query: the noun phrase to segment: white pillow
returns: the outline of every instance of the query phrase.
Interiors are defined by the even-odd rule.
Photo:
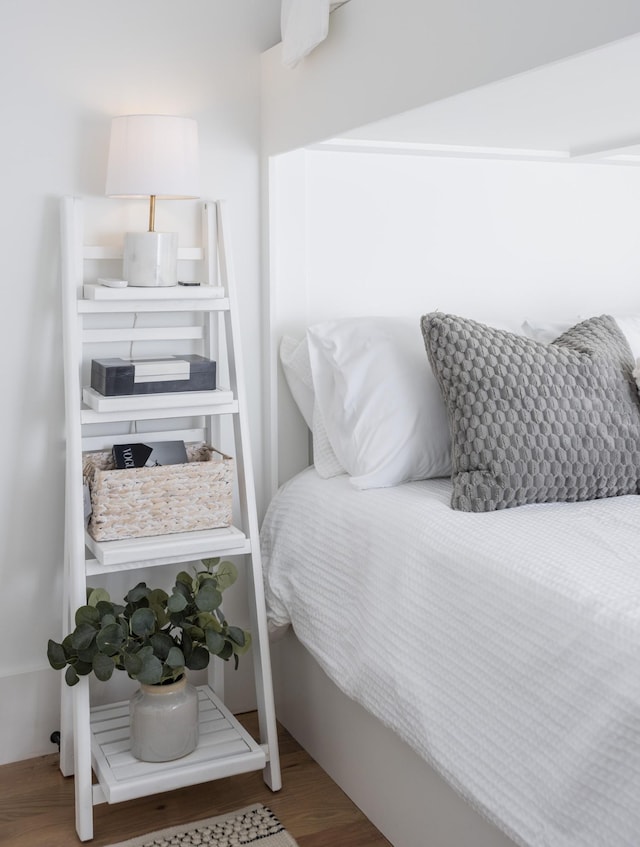
[[[640,358],[640,315],[629,315],[621,316],[615,315],[613,316],[621,331],[625,336],[628,343],[631,349],[634,359]]]
[[[419,320],[418,316],[412,318],[358,317],[324,322],[310,327],[307,333],[316,404],[338,461],[351,477],[352,484],[359,489],[392,486],[407,481],[450,475],[451,471],[450,440],[447,414],[438,385],[429,365],[421,333]]]
[[[286,380],[295,401],[307,425],[312,432],[314,465],[318,474],[323,478],[329,478],[344,473],[344,469],[337,459],[329,441],[321,414],[316,405],[309,354],[308,338],[299,339],[284,335],[280,344],[280,358]]]
[[[280,359],[286,380],[292,395],[309,429],[313,428],[314,391],[307,342],[305,337],[301,340],[290,336],[284,336],[281,340],[279,351]]]
[[[325,479],[331,478],[345,473],[345,469],[339,461],[331,445],[326,429],[322,415],[316,402],[314,407],[312,435],[314,467],[319,476]]]
[[[522,326],[523,333],[528,337],[547,343],[557,338],[572,326],[585,319],[581,316],[576,316],[569,321],[559,322],[545,322],[525,320]],[[631,349],[634,359],[640,358],[640,315],[613,315],[614,319],[625,337]]]
[[[581,317],[577,316],[569,321],[547,322],[525,320],[522,325],[522,333],[527,337],[545,343],[549,343],[557,338],[570,328],[581,321]]]

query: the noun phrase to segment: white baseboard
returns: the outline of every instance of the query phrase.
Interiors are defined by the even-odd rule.
[[[63,673],[48,668],[6,675],[0,680],[0,765],[57,752],[57,746],[49,740],[52,732],[60,729],[60,687]],[[232,712],[237,713],[250,711],[256,708],[252,661],[250,655],[243,657],[238,671],[234,672],[232,662],[225,667],[226,687],[225,701]],[[123,674],[117,674],[114,680],[107,684],[94,682],[92,686],[94,702],[99,703],[128,698],[136,685]],[[207,680],[205,674],[202,679],[196,679],[195,683]]]
[[[1,680],[2,697],[0,697],[0,764],[5,764],[57,751],[57,747],[50,740],[51,733],[60,728],[60,674],[48,668],[6,676]]]

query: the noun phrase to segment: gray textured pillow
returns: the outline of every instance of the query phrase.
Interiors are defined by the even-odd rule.
[[[422,317],[422,329],[428,357],[447,406],[452,439],[453,487],[451,506],[456,510],[482,512],[539,502],[578,501],[638,493],[640,478],[640,403],[632,375],[633,359],[628,345],[612,316],[593,317],[569,329],[549,345],[451,315],[432,313]]]

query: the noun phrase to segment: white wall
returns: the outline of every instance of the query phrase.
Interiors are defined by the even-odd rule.
[[[588,164],[566,164],[372,154],[308,152],[306,185],[307,292],[309,312],[317,317],[359,313],[419,314],[435,309],[471,316],[563,318],[633,308],[640,313],[640,251],[638,245],[640,169]]]
[[[259,54],[279,38],[279,0],[216,2],[212,0],[111,0],[107,4],[77,0],[3,0],[0,34],[0,102],[3,110],[0,149],[3,173],[0,215],[3,238],[3,281],[0,290],[0,332],[3,367],[3,412],[0,425],[0,583],[2,587],[3,649],[0,654],[0,763],[53,751],[48,734],[58,727],[58,674],[47,667],[46,638],[60,637],[63,536],[63,401],[58,258],[58,197],[64,194],[103,195],[110,117],[133,112],[178,114],[198,119],[201,140],[203,197],[227,199],[233,229],[251,412],[257,424],[252,432],[258,481],[262,487],[260,417],[262,401],[260,373],[259,186]],[[108,226],[116,233],[124,227],[112,211]],[[163,214],[174,214],[158,206],[158,227],[162,227]]]

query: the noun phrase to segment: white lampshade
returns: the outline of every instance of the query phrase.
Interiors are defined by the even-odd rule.
[[[199,196],[199,168],[197,123],[193,119],[161,115],[130,115],[112,118],[112,122],[105,195],[112,197],[149,197],[149,231],[144,233],[127,233],[124,240],[123,263],[123,276],[131,286],[172,286],[177,284],[177,260],[178,234],[155,232],[155,212],[156,198],[171,199],[191,199]]]
[[[197,121],[188,118],[160,115],[130,115],[112,118],[112,122],[105,195],[112,197],[151,197],[177,199],[197,198],[200,194]]]

